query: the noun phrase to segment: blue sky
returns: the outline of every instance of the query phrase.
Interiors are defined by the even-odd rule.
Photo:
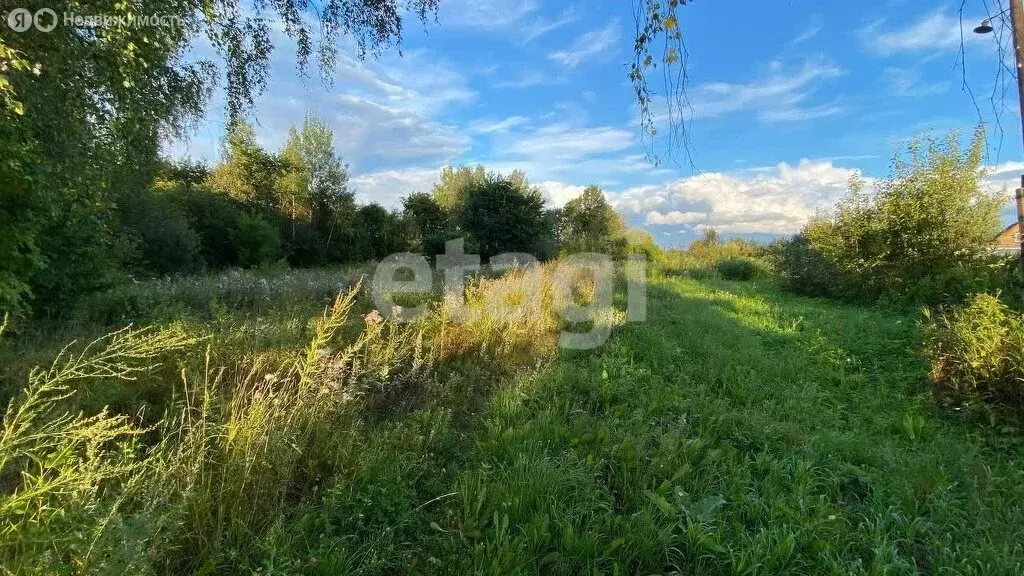
[[[896,149],[913,136],[959,129],[969,133],[981,118],[988,125],[988,164],[994,169],[993,187],[1012,181],[1023,167],[1014,78],[1000,73],[999,45],[1008,46],[1009,35],[980,37],[970,33],[979,20],[1002,9],[994,0],[968,0],[964,8],[964,44],[962,57],[959,3],[894,0],[875,3],[790,0],[783,2],[700,0],[681,9],[682,27],[689,55],[689,126],[693,160],[652,166],[644,156],[633,92],[626,75],[631,57],[633,18],[631,1],[561,3],[506,0],[442,0],[437,25],[407,20],[402,57],[392,53],[378,60],[356,61],[345,46],[331,86],[295,73],[293,45],[281,40],[273,58],[271,81],[253,114],[259,139],[275,150],[283,141],[289,127],[309,111],[333,125],[337,148],[348,162],[359,200],[394,207],[407,193],[429,190],[443,164],[480,164],[501,172],[522,169],[556,206],[562,204],[590,184],[598,184],[632,225],[645,227],[665,246],[685,245],[706,225],[727,233],[756,236],[793,233],[817,210],[828,210],[845,190],[847,180],[857,171],[869,179],[885,176]],[[169,144],[171,154],[215,161],[224,124],[222,102],[215,98],[206,117],[186,141]]]

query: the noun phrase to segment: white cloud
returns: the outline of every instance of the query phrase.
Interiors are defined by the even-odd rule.
[[[410,111],[381,104],[369,99],[350,95],[339,95],[320,110],[320,115],[330,110],[326,119],[336,133],[336,149],[360,171],[367,167],[429,161],[442,163],[457,156],[469,148],[470,139],[456,127],[429,120]],[[301,109],[290,117],[295,121],[301,118]]]
[[[982,19],[964,16],[963,27],[959,16],[954,13],[947,13],[946,9],[940,9],[926,15],[920,20],[901,28],[886,20],[879,20],[861,29],[858,34],[862,42],[869,51],[881,55],[889,55],[899,52],[917,52],[958,49],[964,43],[975,41],[979,37],[971,32],[971,28]]]
[[[820,33],[824,26],[823,20],[821,14],[813,14],[804,28],[801,32],[791,43],[791,45],[796,45],[804,42],[816,36]]]
[[[922,83],[922,74],[919,69],[911,68],[888,67],[883,71],[893,93],[900,96],[919,97],[947,93],[953,84],[948,81],[929,83]]]
[[[827,161],[815,161],[804,159],[794,166],[780,162],[771,173],[738,174],[706,173],[655,186],[631,188],[614,198],[613,205],[626,215],[641,218],[647,225],[712,226],[724,232],[781,234],[797,232],[818,210],[829,210],[846,192],[850,177],[859,172],[854,169],[838,167]]]
[[[274,151],[284,143],[290,125],[302,122],[303,115],[312,114],[323,118],[335,132],[335,148],[351,166],[353,175],[414,165],[439,165],[453,160],[470,148],[471,140],[464,130],[448,124],[441,118],[477,98],[467,80],[451,63],[424,50],[409,50],[401,57],[390,55],[379,61],[361,61],[347,56],[340,56],[332,72],[333,83],[326,86],[318,80],[304,78],[296,73],[293,53],[294,43],[282,37],[282,44],[273,53],[268,87],[251,115],[256,121],[256,131],[260,143]],[[224,107],[211,108],[211,112],[187,144],[175,143],[167,148],[170,154],[215,160],[209,152],[216,149],[225,129]]]
[[[515,25],[538,9],[537,3],[533,0],[446,0],[440,4],[439,20],[446,25],[450,25],[487,31],[494,31]]]
[[[590,155],[622,151],[634,146],[634,132],[607,126],[577,128],[562,124],[554,124],[535,130],[531,134],[512,143],[508,149],[510,153],[549,161],[553,160],[568,161],[582,159]]]
[[[708,214],[701,212],[682,212],[676,210],[664,213],[654,210],[647,213],[645,223],[648,225],[690,225],[702,222],[708,219]]]
[[[824,58],[808,60],[799,70],[786,71],[780,61],[772,62],[769,76],[744,83],[710,82],[695,86],[688,94],[694,118],[711,118],[742,111],[758,111],[762,121],[789,121],[817,117],[839,113],[840,109],[836,105],[803,107],[803,105],[822,81],[844,75],[844,70]]]
[[[535,184],[541,191],[544,197],[550,206],[561,208],[568,202],[581,195],[586,187],[581,185],[571,185],[556,181],[543,181]]]
[[[361,175],[352,179],[352,183],[356,189],[356,197],[358,202],[365,203],[375,202],[389,209],[398,208],[401,204],[401,199],[415,192],[430,192],[440,173],[440,166],[436,168],[412,168],[396,170],[386,170]]]
[[[564,80],[559,77],[543,73],[535,69],[528,69],[522,71],[518,76],[496,82],[493,87],[503,89],[522,89],[545,85],[551,85],[560,83]]]
[[[760,112],[758,116],[761,120],[769,123],[778,122],[796,122],[822,118],[837,115],[844,112],[844,108],[835,104],[825,104],[821,105],[803,108],[797,107],[773,109]]]
[[[617,46],[621,35],[618,21],[616,20],[601,28],[587,32],[576,38],[568,48],[550,54],[549,58],[556,61],[569,68],[573,68],[588,60],[599,58],[603,53]]]
[[[986,176],[982,182],[983,187],[990,193],[1000,193],[1004,195],[1008,203],[1014,199],[1015,190],[1021,186],[1021,175],[1024,174],[1024,162],[1016,161],[1009,161],[996,165],[984,166],[982,169]]]
[[[525,125],[529,123],[529,118],[522,116],[510,116],[503,119],[488,119],[473,121],[468,127],[469,131],[473,133],[482,134],[504,133],[513,128]]]
[[[523,26],[523,35],[520,41],[521,46],[527,44],[540,37],[570,24],[577,22],[580,18],[576,11],[573,7],[569,7],[556,18],[550,19],[539,17],[532,22],[528,23]]]

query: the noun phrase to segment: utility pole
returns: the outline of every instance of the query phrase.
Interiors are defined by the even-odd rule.
[[[1024,51],[1024,3],[1020,0],[1010,0],[1010,9],[1013,32],[1014,50],[1017,75],[1019,104],[1021,109],[1022,135],[1024,135]],[[1021,186],[1015,190],[1015,198],[1017,214],[1019,248],[1020,246],[1019,265],[1020,270],[1024,275],[1024,201],[1022,197],[1024,193],[1024,175],[1021,175]]]
[[[1008,9],[1011,15],[1011,19],[1018,88],[1018,99],[1021,113],[1022,135],[1024,135],[1024,4],[1024,0],[1010,0]],[[1021,175],[1021,186],[1015,190],[1015,199],[1017,214],[1018,233],[1017,238],[1020,250],[1019,261],[1019,269],[1024,275],[1024,197],[1024,175]],[[991,23],[992,17],[983,21],[973,32],[980,34],[987,34],[993,31]],[[1005,10],[992,18],[997,18],[1006,12]]]

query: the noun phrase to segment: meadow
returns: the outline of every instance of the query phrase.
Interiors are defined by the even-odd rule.
[[[713,272],[683,269],[667,261],[650,269],[646,322],[627,322],[616,313],[611,338],[598,350],[559,350],[556,334],[567,325],[553,314],[552,292],[546,287],[540,311],[496,318],[484,304],[489,295],[522,293],[523,274],[479,278],[467,288],[467,301],[482,313],[469,325],[451,322],[444,298],[431,296],[432,314],[413,324],[394,325],[375,311],[361,280],[363,269],[228,273],[208,277],[139,283],[101,294],[60,326],[20,327],[0,343],[5,396],[13,398],[0,440],[0,563],[6,573],[305,574],[527,573],[686,574],[869,573],[1015,574],[1024,570],[1024,453],[1017,430],[964,417],[933,402],[918,338],[918,314],[783,294],[769,278],[729,282]],[[134,319],[138,325],[103,337]]]

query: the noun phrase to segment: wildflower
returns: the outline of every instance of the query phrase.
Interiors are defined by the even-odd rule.
[[[374,326],[379,324],[383,322],[383,318],[375,308],[363,318],[365,322],[368,326]]]
[[[33,65],[32,69],[32,73],[36,76],[37,76],[41,75],[41,71],[42,67],[41,63],[38,63],[38,62]]]

